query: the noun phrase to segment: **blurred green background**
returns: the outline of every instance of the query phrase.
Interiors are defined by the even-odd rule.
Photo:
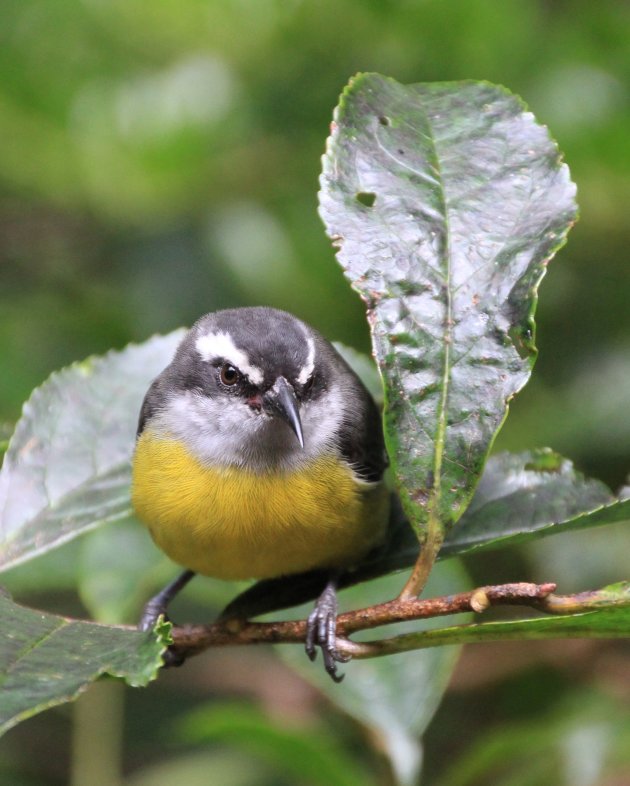
[[[318,0],[0,0],[0,365],[0,422],[13,423],[28,392],[59,365],[192,322],[208,309],[262,303],[290,309],[332,338],[367,350],[369,342],[361,304],[345,283],[317,214],[317,177],[331,113],[342,87],[356,70],[376,70],[404,82],[481,79],[502,83],[521,95],[558,141],[578,185],[581,218],[543,283],[537,321],[540,356],[531,384],[515,401],[497,447],[515,449],[548,445],[573,459],[580,469],[619,487],[629,471],[630,417],[630,220],[630,4],[611,0]],[[484,741],[501,729],[516,729],[500,756],[515,763],[535,744],[535,718],[545,717],[558,736],[558,750],[588,750],[601,767],[592,771],[559,763],[551,775],[517,767],[505,783],[621,784],[618,749],[622,743],[607,731],[610,719],[628,735],[627,651],[619,646],[574,643],[528,649],[480,648],[467,653],[426,740],[427,783],[503,783],[498,777],[472,779],[469,755],[485,762]],[[261,681],[210,677],[207,670],[230,667],[218,655],[167,678],[140,698],[131,698],[125,729],[124,769],[137,784],[172,783],[172,774],[141,769],[165,753],[166,719],[201,690],[206,698],[227,691],[256,696],[269,713],[322,717],[310,687],[263,661]],[[493,555],[468,566],[476,580],[554,579],[568,592],[579,582],[627,579],[630,543],[622,527],[594,533],[554,538],[524,552]],[[70,710],[66,708],[28,723],[0,745],[0,783],[65,784],[70,776]],[[314,783],[255,766],[255,779],[237,755],[218,749],[176,773],[186,783]],[[260,697],[270,679],[284,699]],[[468,775],[448,774],[457,755]],[[567,732],[555,716],[576,720]],[[376,767],[377,783],[392,782]],[[579,729],[596,729],[580,743]],[[346,729],[348,748],[360,745]],[[207,780],[213,766],[225,775]]]

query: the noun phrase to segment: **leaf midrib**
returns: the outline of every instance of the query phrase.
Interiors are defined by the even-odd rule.
[[[427,141],[431,146],[432,157],[439,189],[438,193],[444,224],[444,248],[441,255],[445,270],[445,305],[446,309],[442,340],[444,351],[441,378],[441,392],[437,415],[437,424],[434,443],[435,447],[433,466],[433,484],[429,507],[435,524],[439,523],[439,501],[441,485],[441,474],[446,435],[447,411],[451,377],[452,317],[452,310],[453,298],[451,290],[451,269],[452,265],[448,210],[445,186],[436,141],[429,117],[421,106],[429,133],[426,137]]]

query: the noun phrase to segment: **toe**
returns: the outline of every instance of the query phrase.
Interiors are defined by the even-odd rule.
[[[334,581],[331,581],[324,590],[307,620],[305,646],[306,653],[311,660],[315,660],[318,647],[322,650],[325,668],[327,672],[335,682],[341,682],[344,676],[337,673],[337,664],[346,662],[351,658],[338,652],[336,645],[337,639],[337,600]]]

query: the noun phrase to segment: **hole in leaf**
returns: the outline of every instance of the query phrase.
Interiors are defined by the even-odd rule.
[[[378,119],[379,123],[384,126],[388,126],[392,124],[389,117],[382,115],[378,117]]]
[[[367,207],[371,207],[374,205],[376,198],[376,194],[372,192],[359,192],[355,195],[358,202]]]
[[[528,323],[523,326],[513,325],[508,331],[508,335],[522,360],[526,359],[535,354],[535,348],[532,329]]]

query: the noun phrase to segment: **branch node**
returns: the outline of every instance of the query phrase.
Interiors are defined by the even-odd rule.
[[[484,589],[478,589],[473,594],[470,600],[470,607],[474,612],[481,613],[490,607],[491,603],[490,599]]]

